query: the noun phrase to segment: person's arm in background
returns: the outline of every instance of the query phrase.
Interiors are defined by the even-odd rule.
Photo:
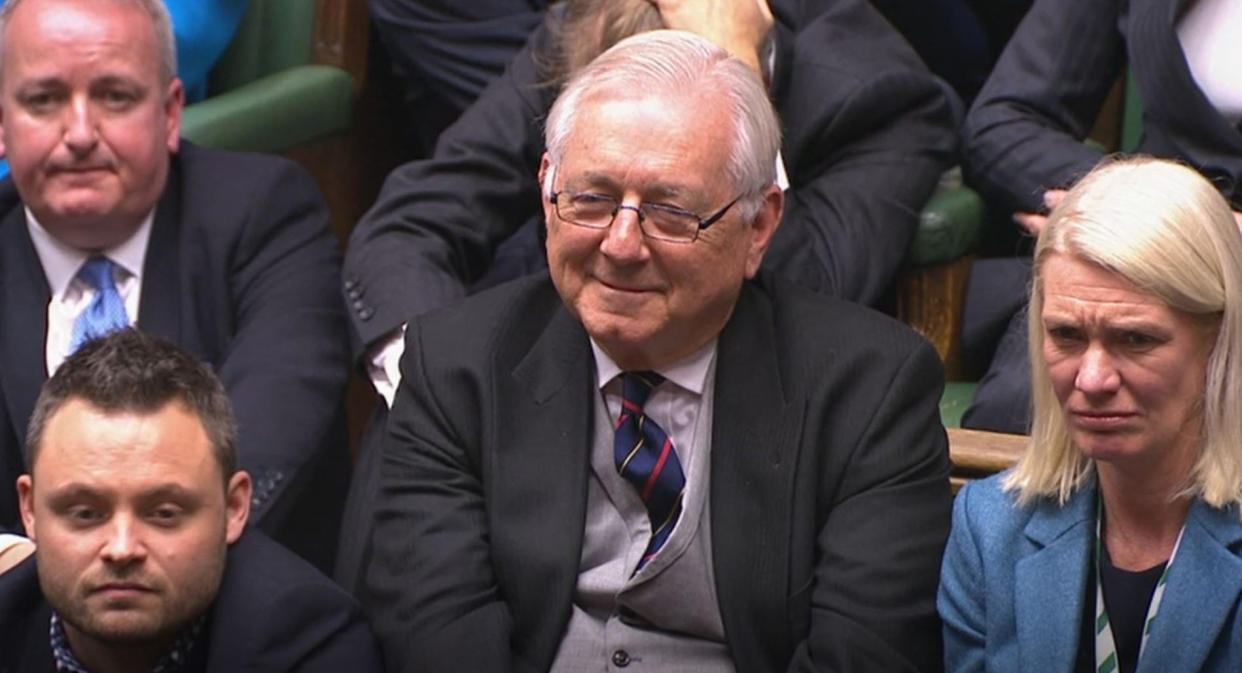
[[[778,44],[773,94],[784,129],[783,156],[790,180],[784,216],[764,265],[807,287],[871,306],[881,300],[905,258],[922,210],[943,172],[954,162],[957,139],[950,91],[929,72],[905,42],[872,6],[862,0],[838,0],[792,32],[778,31],[777,40],[792,39],[791,48]],[[778,21],[782,20],[780,3],[774,3]]]
[[[530,219],[540,215],[540,198],[536,175],[543,144],[541,123],[554,93],[543,85],[539,59],[548,47],[552,30],[546,25],[539,28],[503,75],[491,84],[461,118],[444,132],[432,157],[398,166],[388,177],[375,204],[353,230],[344,260],[344,290],[352,325],[366,353],[364,359],[379,390],[395,390],[397,383],[382,372],[394,372],[401,352],[401,328],[408,319],[466,295],[468,286],[480,278],[490,266],[496,246]]]
[[[188,102],[196,102],[205,98],[208,74],[232,40],[245,14],[250,0],[165,0],[173,22],[178,62],[178,75],[184,83]]]
[[[1089,2],[1074,0],[1037,0],[1015,33],[969,113],[963,126],[963,168],[968,182],[1007,209],[1021,213],[1045,213],[1045,191],[1069,186],[1099,161],[1101,153],[1083,143],[1111,86],[1116,80],[1125,62],[1125,42],[1116,25],[1125,0],[1100,0]]]

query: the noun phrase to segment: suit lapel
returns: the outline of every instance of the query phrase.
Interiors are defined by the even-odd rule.
[[[519,604],[514,625],[539,643],[531,650],[547,660],[540,665],[550,665],[567,620],[578,575],[584,530],[588,472],[592,438],[593,362],[586,332],[562,307],[549,282],[545,289],[556,304],[544,329],[527,352],[512,357],[503,350],[497,355],[497,426],[489,442],[498,449],[491,455],[494,464],[484,468],[491,475],[488,487],[493,548],[498,550],[497,572],[508,576],[503,585],[515,587]]]
[[[765,295],[747,282],[732,317],[718,340],[711,442],[711,482],[710,487],[712,554],[717,596],[728,641],[741,668],[746,668],[745,654],[789,651],[781,646],[792,638],[785,599],[793,592],[788,583],[792,480],[802,423],[801,410],[790,404],[778,361],[772,309]]]
[[[1026,673],[1070,673],[1074,666],[1091,557],[1090,552],[1093,531],[1095,488],[1079,488],[1063,508],[1051,503],[1041,503],[1026,526],[1025,535],[1035,548],[1033,553],[1019,560],[1015,570],[1015,613],[1022,671]]]
[[[50,289],[25,223],[24,209],[20,205],[11,209],[0,225],[0,256],[4,286],[0,296],[0,315],[5,316],[0,331],[0,351],[3,364],[0,374],[14,434],[19,445],[24,441],[27,423],[39,391],[46,378],[46,363],[45,350],[48,304],[50,300]]]
[[[181,263],[179,252],[180,220],[181,215],[179,186],[180,181],[178,160],[174,156],[170,169],[167,185],[157,206],[143,266],[142,290],[138,316],[138,326],[145,332],[176,343],[182,343],[180,332],[180,297],[181,293],[179,268]]]
[[[1172,673],[1206,670],[1205,663],[1242,595],[1242,561],[1234,551],[1242,542],[1242,527],[1236,506],[1218,511],[1197,500],[1192,505],[1180,546],[1171,566],[1164,597],[1151,632],[1150,640],[1138,667],[1139,673],[1149,672]]]

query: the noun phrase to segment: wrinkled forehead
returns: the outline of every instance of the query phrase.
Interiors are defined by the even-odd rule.
[[[689,90],[668,90],[632,87],[622,84],[585,90],[568,120],[565,148],[567,156],[574,149],[593,149],[601,143],[622,137],[636,148],[663,141],[686,142],[696,150],[728,151],[732,146],[734,137],[734,121],[727,100],[718,93],[699,87]]]

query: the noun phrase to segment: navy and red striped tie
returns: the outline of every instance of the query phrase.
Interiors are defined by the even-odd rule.
[[[680,515],[685,481],[684,473],[671,439],[656,423],[646,416],[643,407],[653,389],[665,380],[658,373],[645,372],[626,372],[621,375],[622,387],[622,410],[615,429],[615,459],[618,471],[638,492],[646,507],[652,531],[651,539],[637,567],[641,568],[654,557],[669,537]]]

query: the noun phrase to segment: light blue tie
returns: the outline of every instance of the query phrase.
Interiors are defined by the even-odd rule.
[[[77,277],[96,290],[94,299],[79,316],[74,325],[71,340],[70,353],[76,352],[80,347],[90,340],[104,336],[113,331],[129,327],[129,321],[124,302],[119,293],[114,280],[114,263],[105,257],[95,256],[87,260],[78,271]]]

